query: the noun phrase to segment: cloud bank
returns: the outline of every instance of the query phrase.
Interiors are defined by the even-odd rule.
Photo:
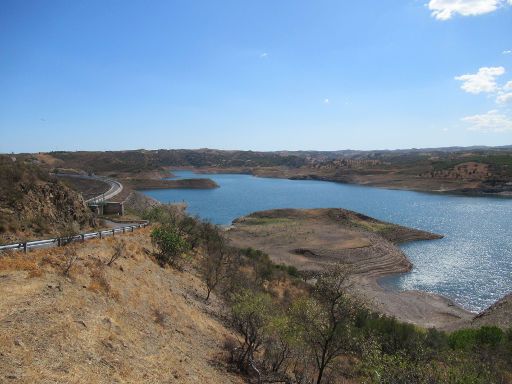
[[[509,5],[512,5],[512,0],[429,0],[428,7],[431,12],[432,16],[439,20],[450,20],[454,15],[458,14],[462,16],[473,16],[480,15],[496,11],[498,8]]]
[[[505,68],[500,66],[501,67],[484,67],[480,68],[476,74],[467,74],[455,77],[455,80],[462,81],[461,89],[469,93],[476,94],[483,93],[489,93],[496,92],[498,88],[496,81],[496,77],[503,75],[505,72]]]
[[[497,78],[505,74],[505,67],[499,67],[483,67],[473,74],[467,74],[455,77],[454,79],[462,82],[461,89],[468,93],[475,94],[486,93],[495,98],[498,109],[491,110],[486,113],[473,115],[462,118],[462,121],[469,124],[468,130],[474,131],[500,133],[512,131],[512,118],[509,111],[505,110],[505,105],[512,102],[512,80],[502,85],[497,84]]]
[[[499,133],[508,132],[512,131],[512,119],[503,113],[501,113],[497,110],[492,110],[484,114],[479,114],[465,117],[461,120],[469,124],[468,129],[472,131],[489,132],[494,132]]]

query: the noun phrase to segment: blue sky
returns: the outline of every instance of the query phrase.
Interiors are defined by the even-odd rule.
[[[298,0],[218,1],[172,0],[164,1],[92,0],[54,1],[2,0],[0,4],[0,152],[182,148],[201,148],[269,150],[290,149],[372,149],[470,145],[512,145],[512,0],[394,0],[380,1]]]

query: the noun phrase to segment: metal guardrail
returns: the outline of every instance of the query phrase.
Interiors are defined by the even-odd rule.
[[[25,253],[32,248],[37,248],[47,246],[60,246],[68,244],[72,242],[83,242],[86,240],[96,238],[102,238],[110,236],[115,236],[116,233],[121,233],[132,232],[136,229],[145,227],[149,225],[149,221],[137,224],[133,224],[125,226],[113,228],[108,230],[103,230],[96,232],[92,232],[80,234],[74,236],[32,241],[4,245],[0,245],[0,251],[13,250],[23,250]]]
[[[99,196],[84,201],[88,204],[97,204],[105,201],[115,196],[120,193],[123,189],[123,185],[119,182],[115,180],[111,179],[105,179],[100,179],[103,181],[110,184],[110,189],[106,192]]]
[[[67,174],[65,173],[61,174],[55,173],[54,175],[57,177],[66,177],[83,179],[96,180],[102,181],[110,185],[109,190],[105,192],[98,196],[85,200],[86,204],[99,204],[115,196],[120,193],[123,189],[123,185],[119,182],[113,179],[107,177],[99,176],[93,176],[77,174]]]

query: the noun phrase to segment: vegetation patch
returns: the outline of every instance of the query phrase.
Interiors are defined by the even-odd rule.
[[[246,217],[248,218],[244,219],[244,224],[249,225],[263,225],[280,224],[284,223],[286,224],[291,222],[292,220],[288,218],[276,218],[254,217]]]

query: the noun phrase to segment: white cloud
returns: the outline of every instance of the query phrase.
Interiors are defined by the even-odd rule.
[[[455,77],[455,79],[463,82],[460,88],[469,93],[478,94],[484,92],[489,93],[497,91],[498,87],[496,83],[496,77],[503,75],[505,72],[505,67],[481,67],[476,74],[467,74]]]
[[[502,53],[502,54],[507,55],[512,54],[512,50],[504,50]]]
[[[508,93],[501,93],[497,96],[496,101],[496,102],[500,104],[504,104],[512,101],[512,92]]]
[[[446,20],[451,19],[454,14],[459,14],[463,16],[472,16],[484,14],[492,12],[496,10],[501,6],[508,4],[512,5],[512,0],[429,0],[428,7],[432,12],[432,16],[439,20]]]
[[[512,81],[508,81],[503,85],[497,83],[496,78],[505,74],[505,67],[481,67],[476,74],[467,74],[455,77],[456,80],[462,81],[461,89],[471,94],[487,93],[495,97],[495,101],[499,109],[495,109],[483,114],[479,114],[463,117],[462,121],[468,123],[468,130],[483,132],[507,132],[512,131],[512,117],[509,110],[505,109],[504,104],[512,102]],[[512,0],[507,1],[512,2]]]
[[[330,104],[330,100],[327,98],[326,97],[323,101],[324,104]]]
[[[505,132],[512,131],[512,118],[496,110],[492,110],[484,114],[479,114],[465,117],[461,120],[469,124],[468,129],[472,131],[487,132],[493,132],[500,133]]]
[[[265,59],[269,57],[269,54],[266,52],[264,52],[260,54],[260,58]]]

